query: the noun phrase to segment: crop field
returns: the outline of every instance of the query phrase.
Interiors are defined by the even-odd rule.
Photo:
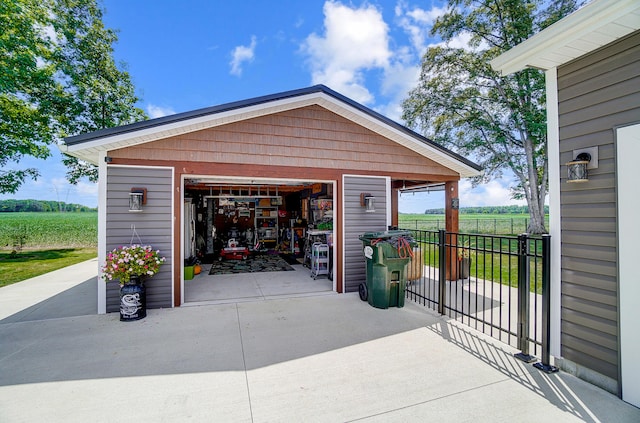
[[[14,250],[17,244],[22,244],[22,249],[28,250],[62,248],[97,248],[97,212],[72,213],[30,212],[13,212],[9,213],[0,213],[0,250]]]
[[[97,212],[69,213],[59,213],[13,212],[11,213],[0,213],[0,249],[13,249],[16,241],[23,240],[23,249],[70,248],[86,248],[97,247]],[[526,227],[529,220],[528,214],[460,214],[460,232],[469,233],[514,235],[526,232]],[[399,214],[399,227],[407,229],[434,230],[444,229],[444,215],[409,214]]]
[[[464,233],[490,234],[499,235],[515,235],[527,232],[529,218],[528,214],[465,214],[461,213],[459,216],[459,232]],[[428,230],[434,230],[445,229],[445,219],[444,215],[411,214],[399,214],[399,227],[405,229]],[[548,215],[546,220],[548,228]]]

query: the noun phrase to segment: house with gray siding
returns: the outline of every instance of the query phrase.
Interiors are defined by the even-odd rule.
[[[550,230],[553,242],[552,277],[552,354],[559,367],[619,395],[624,400],[640,408],[640,341],[638,325],[640,321],[640,277],[637,272],[637,245],[640,238],[640,191],[637,171],[640,154],[640,3],[636,0],[595,0],[493,60],[490,64],[505,75],[529,67],[544,70],[546,77],[547,93],[548,146],[550,177]],[[569,170],[581,153],[587,153],[587,175],[574,182]]]
[[[160,250],[166,261],[159,273],[146,280],[148,307],[176,307],[185,304],[192,277],[190,264],[194,258],[200,260],[206,273],[217,259],[243,260],[249,252],[306,255],[306,240],[318,235],[330,248],[330,289],[339,293],[357,291],[358,285],[365,280],[365,264],[359,235],[365,232],[383,231],[398,224],[398,195],[405,189],[446,189],[447,198],[457,197],[459,178],[476,176],[480,169],[476,164],[440,146],[399,124],[323,86],[319,85],[240,101],[69,137],[61,147],[65,153],[94,164],[99,167],[99,262],[103,262],[108,251],[122,245],[141,242]],[[118,282],[98,283],[98,312],[118,311]],[[448,230],[457,231],[457,210],[449,200],[446,205]]]

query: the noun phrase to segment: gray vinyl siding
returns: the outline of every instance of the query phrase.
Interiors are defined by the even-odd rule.
[[[366,232],[379,232],[387,229],[386,208],[387,204],[386,179],[381,177],[367,177],[345,176],[344,181],[344,232],[345,258],[344,262],[345,272],[344,286],[347,293],[357,291],[360,283],[366,281],[365,266],[365,259],[363,255],[363,243],[358,239],[360,235]],[[362,192],[371,193],[375,198],[376,213],[366,213],[360,204],[360,196]]]
[[[147,308],[172,307],[172,277],[171,273],[172,263],[172,195],[173,177],[171,169],[164,168],[108,166],[107,170],[106,217],[106,246],[108,252],[119,246],[142,243],[159,250],[166,260],[159,273],[145,280],[147,304]],[[129,193],[132,187],[143,187],[147,189],[147,203],[143,207],[143,213],[129,213]],[[119,312],[119,284],[109,283],[107,289],[107,312]],[[134,226],[139,238],[133,235],[132,226]]]
[[[562,244],[561,259],[562,298],[561,303],[561,355],[566,359],[611,378],[618,380],[618,312],[617,253],[614,127],[640,120],[640,32],[632,35],[558,69],[559,120],[560,134]],[[565,163],[573,159],[571,150],[598,146],[598,169],[589,170],[589,182],[577,184],[566,184],[567,169]]]

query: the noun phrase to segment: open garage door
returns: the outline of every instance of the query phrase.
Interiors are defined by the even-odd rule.
[[[304,295],[332,292],[336,290],[333,280],[334,201],[335,181],[320,181],[234,178],[210,176],[190,176],[183,181],[183,235],[184,279],[182,285],[183,303],[222,302],[248,301],[281,296]]]

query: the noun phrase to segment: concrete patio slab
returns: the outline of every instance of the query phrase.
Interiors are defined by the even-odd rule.
[[[66,310],[61,315],[71,315],[86,314],[89,308],[94,307],[88,314],[96,313],[97,292],[94,286],[97,282],[98,260],[95,258],[20,282],[0,288],[0,322],[10,316],[16,321],[15,313],[30,309],[28,314],[36,312],[36,316],[28,317],[35,320],[44,318],[62,310],[54,310],[50,307],[62,307]],[[45,302],[53,297],[61,294],[70,297],[58,302]],[[68,291],[84,282],[89,282],[84,287],[73,292]],[[20,318],[28,318],[25,313]],[[45,310],[39,310],[42,306]],[[89,287],[92,283],[94,288]]]
[[[0,420],[4,423],[40,421],[54,422],[171,421],[218,421],[245,422],[290,421],[333,422],[338,421],[437,422],[640,422],[640,410],[601,389],[563,372],[548,375],[512,357],[515,349],[409,301],[404,308],[374,309],[353,293],[150,310],[144,320],[120,323],[118,314],[80,316],[20,321],[0,320]]]
[[[314,280],[310,275],[310,270],[300,265],[293,266],[294,271],[208,275],[208,266],[205,264],[205,271],[191,280],[185,281],[185,304],[190,305],[196,305],[222,303],[230,303],[298,296],[303,295],[321,293],[332,293],[334,283],[325,277]]]

